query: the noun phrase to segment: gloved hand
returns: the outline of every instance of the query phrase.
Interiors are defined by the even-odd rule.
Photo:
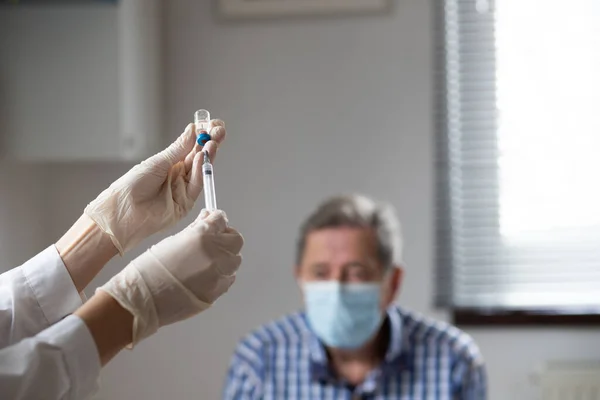
[[[236,272],[241,262],[240,251],[243,245],[243,237],[234,229],[229,227],[225,212],[217,210],[210,213],[203,209],[199,217],[181,232],[165,239],[142,254],[98,290],[105,291],[134,316],[131,348],[140,341],[156,332],[159,328],[196,315],[211,306],[216,299],[227,291],[234,281]]]
[[[183,134],[166,149],[135,166],[103,192],[85,208],[84,213],[92,219],[102,230],[108,234],[121,255],[147,237],[173,225],[189,212],[203,188],[201,147],[197,145],[194,124],[189,124]],[[210,126],[211,140],[204,146],[212,161],[215,157],[218,145],[223,141],[226,134],[223,121],[212,120]]]

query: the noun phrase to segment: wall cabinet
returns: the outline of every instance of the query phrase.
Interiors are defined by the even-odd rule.
[[[59,161],[137,161],[155,153],[162,145],[161,19],[160,0],[121,0],[117,2],[83,2],[5,6],[0,8],[0,151],[5,158],[36,162]]]

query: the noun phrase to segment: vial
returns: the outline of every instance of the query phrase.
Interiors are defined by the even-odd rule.
[[[204,109],[199,109],[194,114],[194,121],[196,132],[198,145],[203,146],[208,142],[211,138],[208,132],[210,123],[210,115],[209,111]]]
[[[201,109],[195,112],[194,116],[194,120],[196,132],[197,136],[203,132],[209,132],[210,116],[209,110]]]

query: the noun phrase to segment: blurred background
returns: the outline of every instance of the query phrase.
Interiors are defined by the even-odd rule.
[[[495,0],[218,0],[208,1],[178,0],[62,1],[0,1],[0,236],[1,272],[18,265],[58,239],[96,195],[136,163],[159,150],[176,138],[200,107],[226,122],[228,135],[214,167],[219,205],[245,237],[244,263],[233,289],[200,317],[163,329],[132,352],[124,351],[102,371],[100,399],[219,399],[227,365],[237,339],[258,325],[302,306],[292,272],[296,234],[303,219],[324,197],[342,192],[360,192],[392,203],[399,211],[405,238],[406,277],[398,302],[403,306],[456,324],[476,338],[488,365],[491,400],[544,398],[545,381],[562,382],[557,399],[575,399],[599,380],[600,340],[600,188],[600,113],[600,2],[593,0]],[[153,237],[123,258],[114,259],[87,289],[88,295],[152,243],[190,223],[202,207],[201,199],[189,217],[165,235]]]

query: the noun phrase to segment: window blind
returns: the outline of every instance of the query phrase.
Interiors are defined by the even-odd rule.
[[[600,309],[600,111],[600,2],[591,0],[555,1],[523,0],[435,0],[436,122],[437,222],[436,253],[436,301],[439,306],[459,308],[537,309]]]

